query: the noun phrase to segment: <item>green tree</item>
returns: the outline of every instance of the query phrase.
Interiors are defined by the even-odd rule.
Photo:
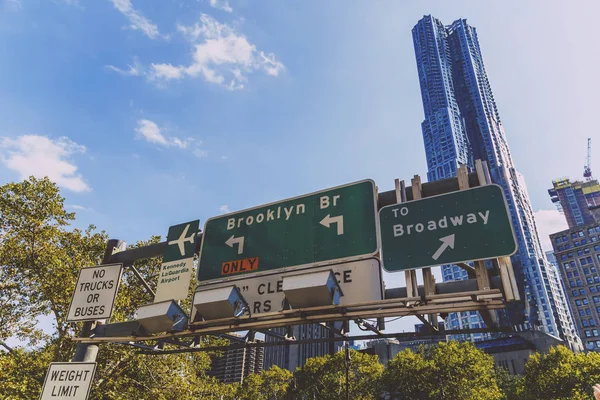
[[[600,381],[600,354],[592,352],[575,354],[564,346],[552,347],[546,356],[538,353],[531,356],[525,366],[524,383],[520,398],[525,400],[542,399],[555,400],[578,399],[592,399],[592,386]]]
[[[390,361],[388,368],[384,375],[383,386],[393,399],[410,400],[442,399],[461,400],[488,400],[501,399],[502,395],[495,378],[494,363],[492,357],[478,350],[469,342],[460,343],[452,341],[427,348],[421,348],[416,355],[409,350],[403,351]]]
[[[510,374],[506,369],[502,367],[498,367],[496,370],[496,380],[499,387],[503,395],[502,400],[520,400],[523,387],[524,380],[522,376]]]
[[[382,387],[386,393],[389,393],[392,399],[401,400],[424,399],[428,399],[435,390],[435,379],[434,375],[435,367],[432,361],[425,358],[422,352],[414,353],[409,349],[405,349],[390,360],[382,378]]]
[[[345,397],[346,378],[345,355],[343,351],[335,354],[309,359],[304,366],[297,370],[294,375],[295,387],[290,391],[293,399],[302,398],[326,400],[338,400]],[[378,399],[380,392],[380,382],[384,367],[379,362],[376,356],[350,350],[349,375],[348,381],[349,385],[350,398],[356,400]]]
[[[245,378],[243,384],[238,387],[237,394],[237,399],[242,400],[285,400],[287,393],[291,381],[293,373],[275,366],[258,374],[252,374]]]
[[[79,271],[82,267],[100,264],[105,249],[107,236],[104,232],[96,233],[92,225],[87,230],[70,229],[69,224],[75,219],[75,214],[66,212],[57,186],[47,179],[30,178],[22,182],[0,186],[0,315],[0,341],[8,337],[16,336],[37,346],[0,353],[0,399],[29,399],[38,397],[48,365],[51,361],[68,361],[72,358],[75,344],[67,338],[77,334],[82,325],[67,323],[66,316]],[[91,393],[91,399],[129,399],[133,398],[164,399],[233,399],[234,387],[227,387],[205,376],[205,371],[210,365],[209,354],[203,353],[151,356],[143,355],[131,348],[115,344],[101,344],[98,356],[98,366]],[[113,321],[130,320],[138,307],[152,301],[152,296],[146,293],[130,268],[125,268],[115,307]],[[134,265],[154,289],[161,262],[160,258],[138,261]],[[53,315],[55,332],[44,337],[35,329],[34,322],[39,315]],[[222,340],[205,338],[201,345],[224,344]],[[160,237],[152,237],[150,241],[139,242],[134,246],[142,246],[160,241]],[[184,310],[190,307],[189,298],[183,304]]]

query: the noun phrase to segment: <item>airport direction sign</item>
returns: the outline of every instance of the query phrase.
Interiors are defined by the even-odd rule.
[[[242,274],[251,274],[290,267],[315,266],[330,262],[354,260],[374,255],[379,249],[375,184],[371,179],[358,182],[209,219],[205,224],[198,268],[198,282],[234,278]]]
[[[123,268],[121,264],[108,264],[91,267],[81,268],[70,305],[67,317],[67,321],[71,322],[80,321],[90,321],[102,319],[107,319],[111,317],[114,303],[117,293]]]
[[[515,238],[502,188],[496,184],[474,188],[383,207],[379,212],[379,219],[381,234],[383,268],[390,272],[507,256],[514,254],[517,249]]]
[[[196,238],[199,227],[199,220],[192,221],[172,226],[168,229],[167,242],[159,275],[154,303],[167,300],[178,300],[187,298],[189,286],[191,280],[196,243]]]
[[[45,378],[44,385],[40,396],[40,400],[57,400],[61,399],[80,400],[85,400],[88,398],[93,378],[96,368],[96,362],[56,362],[51,363]]]

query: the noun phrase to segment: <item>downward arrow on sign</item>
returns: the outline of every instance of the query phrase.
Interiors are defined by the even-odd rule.
[[[442,243],[442,244],[434,254],[432,257],[436,261],[449,246],[452,249],[454,249],[455,238],[455,234],[451,234],[451,235],[446,236],[439,239]]]

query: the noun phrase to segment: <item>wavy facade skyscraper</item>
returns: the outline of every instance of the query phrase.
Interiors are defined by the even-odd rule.
[[[572,317],[558,311],[565,308],[556,304],[562,300],[556,298],[550,289],[549,267],[539,239],[528,194],[523,177],[515,168],[485,68],[476,31],[465,19],[460,19],[447,26],[433,16],[424,16],[412,30],[425,118],[421,125],[427,160],[429,182],[455,176],[457,167],[463,164],[472,170],[476,158],[488,162],[492,182],[502,187],[507,201],[518,245],[518,252],[511,258],[518,280],[522,303],[502,314],[504,325],[532,324],[555,336],[563,336],[563,328],[572,326]],[[480,327],[483,323],[476,313],[457,313],[449,316],[446,322],[447,329],[471,328]],[[443,281],[467,279],[467,272],[456,266],[450,265],[442,267]],[[482,338],[476,334],[471,339],[476,340]]]

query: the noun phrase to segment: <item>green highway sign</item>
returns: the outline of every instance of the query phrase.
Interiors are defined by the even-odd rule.
[[[384,207],[379,212],[379,217],[382,247],[382,258],[384,269],[390,272],[507,256],[514,254],[517,249],[515,238],[501,186],[495,185],[484,186]]]
[[[320,265],[327,262],[357,259],[374,255],[379,249],[375,184],[370,179],[354,183],[209,219],[205,224],[198,268],[198,281],[224,279],[246,274],[299,266]]]

